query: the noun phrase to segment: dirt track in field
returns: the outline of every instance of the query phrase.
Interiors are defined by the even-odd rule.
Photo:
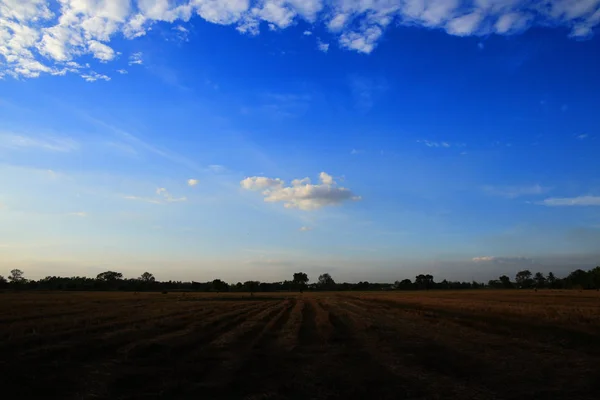
[[[454,294],[436,294],[283,294],[259,296],[178,294],[84,293],[4,293],[0,299],[0,382],[5,398],[116,399],[349,399],[525,399],[596,399],[600,392],[600,296],[593,293],[510,294],[506,292]]]

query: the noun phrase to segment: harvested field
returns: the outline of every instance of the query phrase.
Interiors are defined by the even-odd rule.
[[[597,399],[600,391],[600,293],[572,291],[479,291],[439,291],[423,292],[266,294],[251,296],[238,294],[82,293],[46,292],[0,293],[0,381],[5,399],[46,398],[77,399],[328,399],[342,398],[371,399]]]

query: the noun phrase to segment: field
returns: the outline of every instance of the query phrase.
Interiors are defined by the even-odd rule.
[[[72,399],[446,399],[598,399],[600,395],[600,293],[593,291],[479,291],[454,292],[444,291],[419,292],[266,294],[251,297],[247,294],[147,293],[84,293],[46,292],[0,293],[0,381],[3,399],[49,398]]]

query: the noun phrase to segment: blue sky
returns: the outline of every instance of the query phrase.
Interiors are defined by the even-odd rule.
[[[148,270],[161,279],[283,280],[302,270],[314,280],[324,271],[341,281],[392,281],[430,272],[438,279],[486,280],[526,268],[559,274],[600,264],[600,124],[600,38],[594,34],[600,21],[600,0],[558,1],[485,0],[469,1],[413,0],[178,1],[0,0],[0,272],[21,267],[31,279],[51,275],[94,275],[111,268],[133,278]]]

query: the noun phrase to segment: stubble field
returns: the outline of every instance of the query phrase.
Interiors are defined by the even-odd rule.
[[[2,398],[119,399],[504,399],[597,399],[600,393],[600,296],[599,292],[559,291],[479,291],[454,292],[444,291],[420,292],[266,294],[262,295],[175,293],[0,293],[0,379]]]

